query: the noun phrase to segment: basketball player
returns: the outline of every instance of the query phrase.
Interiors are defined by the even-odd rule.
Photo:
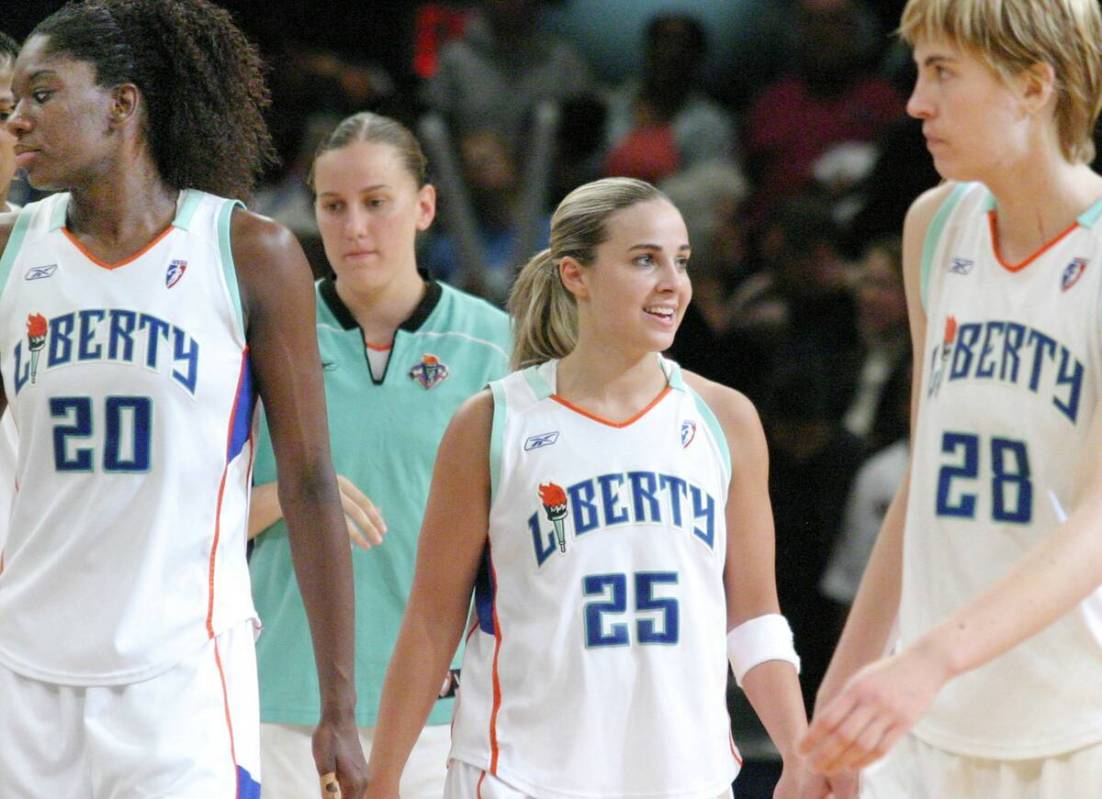
[[[203,0],[97,0],[65,6],[34,29],[15,62],[14,111],[7,124],[16,139],[16,158],[34,187],[59,192],[0,220],[0,359],[3,405],[9,403],[19,431],[18,482],[0,581],[0,781],[6,796],[258,797],[258,723],[253,640],[256,623],[244,555],[253,409],[257,391],[266,405],[281,474],[281,504],[291,524],[303,591],[312,619],[323,705],[314,745],[319,773],[336,773],[345,796],[358,796],[366,774],[354,727],[351,578],[347,543],[328,447],[307,266],[286,230],[235,207],[264,161],[271,147],[261,114],[266,97],[257,56],[225,11]]]
[[[321,144],[311,174],[319,230],[334,275],[316,283],[317,335],[323,363],[333,457],[351,530],[356,591],[357,722],[365,752],[371,749],[385,669],[395,644],[413,576],[415,552],[437,448],[449,420],[461,402],[507,372],[510,338],[507,314],[488,303],[425,277],[417,271],[415,236],[430,226],[435,212],[435,188],[427,182],[425,155],[413,134],[396,120],[363,112],[342,121]],[[275,489],[276,468],[270,442],[261,428],[249,529],[260,529],[250,562],[254,600],[265,626],[258,644],[261,708],[261,755],[267,799],[310,797],[316,782],[311,769],[310,733],[318,718],[318,685],[313,673],[306,615],[291,576],[291,552]],[[439,799],[443,791],[450,737],[456,662],[445,663],[437,683],[446,683],[406,766],[400,794],[409,799]],[[371,500],[386,508],[385,523]]]
[[[796,775],[788,756],[805,725],[790,630],[777,608],[764,436],[752,405],[738,393],[684,372],[657,354],[669,347],[690,298],[688,233],[677,209],[649,183],[616,177],[585,185],[564,198],[552,220],[551,245],[523,267],[509,302],[515,322],[514,373],[463,404],[442,440],[426,513],[410,604],[386,679],[371,763],[373,798],[398,796],[398,776],[437,694],[440,676],[462,635],[473,590],[475,611],[468,630],[445,797],[590,796],[728,796],[739,765],[725,705],[728,649],[736,674],[787,761],[778,797],[796,797]]]
[[[915,355],[916,414],[909,474],[888,512],[843,638],[820,693],[819,711],[803,746],[822,770],[860,769],[890,750],[885,762],[864,772],[862,795],[869,797],[985,797],[1046,799],[1097,796],[1102,782],[1102,424],[1099,377],[1102,366],[1102,178],[1088,167],[1094,155],[1092,135],[1102,100],[1102,22],[1096,0],[909,0],[903,14],[901,35],[912,44],[919,74],[907,111],[921,120],[936,167],[949,182],[917,199],[905,225],[905,270]],[[901,641],[895,655],[879,661],[897,608]]]

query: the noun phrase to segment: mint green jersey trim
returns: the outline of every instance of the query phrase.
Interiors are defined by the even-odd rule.
[[[731,473],[731,455],[726,436],[718,419],[706,401],[694,390],[686,385],[686,389],[694,400],[701,416],[710,429],[720,451],[729,481]]]
[[[935,250],[944,227],[952,211],[971,184],[961,183],[956,186],[940,207],[934,216],[927,230],[923,246],[920,279],[920,296],[923,308],[926,307],[929,280]]]
[[[1092,228],[1102,216],[1102,198],[1096,201],[1085,211],[1078,217],[1077,221],[1079,225],[1085,228]]]
[[[682,376],[682,372],[680,366],[676,362],[663,358],[659,356],[661,366],[667,375],[667,383],[670,388],[676,390],[684,391],[688,390]]]
[[[172,224],[175,228],[183,230],[188,230],[192,219],[201,201],[201,194],[193,190],[185,189],[182,194],[178,211]]]
[[[493,400],[493,412],[489,456],[489,464],[491,484],[491,505],[496,496],[502,469],[502,456],[504,445],[507,410],[507,403],[504,389],[499,380],[489,384]]]
[[[24,209],[20,211],[0,260],[0,297],[6,285],[12,266],[17,257],[33,217],[33,209]]]
[[[65,194],[60,197],[52,211],[49,223],[49,231],[54,231],[62,228],[65,226],[67,210],[70,195]]]
[[[226,200],[219,211],[218,220],[219,246],[224,272],[225,282],[231,296],[231,300],[239,331],[244,340],[245,334],[244,314],[233,256],[230,236],[232,213],[236,207],[245,207],[239,200]]]
[[[522,373],[535,395],[537,400],[542,400],[548,398],[554,393],[542,375],[538,371],[541,366],[532,366],[523,370]]]

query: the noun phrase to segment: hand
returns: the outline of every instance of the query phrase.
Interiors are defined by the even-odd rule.
[[[352,481],[342,475],[337,476],[341,500],[349,535],[352,541],[365,550],[382,543],[387,528],[380,511],[365,494],[360,491]]]
[[[323,795],[327,799],[362,799],[367,787],[367,767],[359,741],[358,731],[352,718],[342,722],[328,720],[324,716],[313,734],[312,746],[316,767],[319,775],[335,774],[340,791],[327,793],[322,785]]]
[[[801,758],[798,765],[792,767],[787,760],[780,779],[774,789],[773,799],[856,799],[856,779],[847,773],[841,776],[851,778],[852,789],[849,793],[839,790],[845,788],[845,784],[837,777],[829,778],[812,770],[808,761]]]
[[[808,759],[815,770],[831,776],[843,770],[859,770],[883,756],[924,714],[949,676],[947,669],[919,647],[911,647],[897,655],[870,664],[851,678],[840,693],[815,715],[809,728],[799,746],[799,752]]]

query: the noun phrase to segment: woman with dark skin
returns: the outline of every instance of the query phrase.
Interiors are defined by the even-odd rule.
[[[190,189],[235,199],[244,198],[273,151],[261,114],[268,99],[256,53],[224,11],[203,0],[99,0],[66,6],[33,30],[16,62],[13,83],[16,105],[6,125],[16,138],[16,161],[36,188],[69,193],[63,232],[91,262],[104,266],[102,281],[134,278],[135,272],[120,269],[178,232],[173,224]],[[251,383],[264,402],[280,473],[279,500],[289,525],[296,570],[311,625],[321,689],[321,717],[313,741],[316,765],[330,796],[360,797],[365,784],[365,767],[354,721],[352,585],[347,537],[329,451],[309,267],[296,240],[280,225],[237,207],[228,218],[227,281],[235,270]],[[14,773],[14,761],[0,758],[0,785],[42,785],[49,773]],[[150,471],[185,481],[197,476],[152,448]],[[20,595],[5,597],[4,582],[16,583],[19,549],[10,550],[7,580],[0,579],[0,616],[19,608]],[[0,252],[18,249],[22,232],[14,216],[0,217]],[[244,575],[244,520],[236,530],[221,529],[223,539],[240,534],[240,552],[226,546],[229,572]],[[5,362],[1,408],[20,390],[17,364],[14,382]],[[180,504],[175,529],[183,536],[199,500]],[[32,662],[8,640],[0,670],[14,662]],[[97,627],[71,646],[98,652]],[[210,612],[204,604],[200,615],[218,614],[212,551]],[[237,732],[237,752],[258,733],[248,725]],[[162,604],[190,615],[189,594]],[[173,784],[172,797],[210,795]],[[131,536],[151,535],[136,512]],[[143,764],[155,782],[170,765]],[[167,434],[179,440],[196,433],[176,425]],[[70,525],[70,539],[100,531]],[[123,299],[138,308],[147,299],[133,292]],[[159,401],[149,425],[165,423]],[[31,479],[47,476],[23,473],[22,494]],[[70,603],[81,608],[75,580]],[[14,409],[36,400],[23,393]],[[172,571],[173,585],[184,582],[184,575]],[[222,674],[223,692],[234,674]],[[8,294],[25,283],[12,279]],[[150,617],[151,626],[166,624],[165,619]],[[53,620],[39,617],[35,622],[44,628]],[[36,430],[20,430],[23,442]],[[76,563],[69,570],[88,569],[87,563]]]

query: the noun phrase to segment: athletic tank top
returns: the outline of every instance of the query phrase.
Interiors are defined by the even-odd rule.
[[[903,644],[910,643],[1001,578],[1058,523],[1060,510],[1070,512],[1080,464],[1099,455],[1085,451],[1086,436],[1099,395],[1099,369],[1102,363],[1102,247],[1097,226],[1102,200],[1033,259],[1015,267],[1002,261],[994,248],[993,196],[980,184],[959,184],[931,223],[924,260],[925,343],[923,373],[905,535],[900,627]],[[1102,740],[1102,594],[1100,590],[1045,630],[990,663],[948,683],[914,733],[935,747],[976,757],[1005,759],[1044,757]]]
[[[485,770],[533,797],[715,797],[730,784],[738,770],[727,711],[726,605],[723,578],[726,548],[725,510],[731,466],[726,440],[709,407],[686,386],[675,363],[659,360],[669,380],[667,389],[631,421],[613,424],[573,406],[555,394],[557,360],[518,372],[491,384],[494,406],[491,448],[492,495],[488,544],[475,592],[476,622],[469,631],[453,730],[453,757]]]
[[[113,266],[95,260],[65,227],[68,194],[53,195],[22,210],[0,261],[0,371],[19,438],[15,493],[0,577],[0,664],[38,680],[81,685],[111,685],[142,680],[162,672],[226,628],[254,616],[244,555],[254,398],[229,232],[233,202],[192,190],[182,192],[173,224],[139,253]]]

